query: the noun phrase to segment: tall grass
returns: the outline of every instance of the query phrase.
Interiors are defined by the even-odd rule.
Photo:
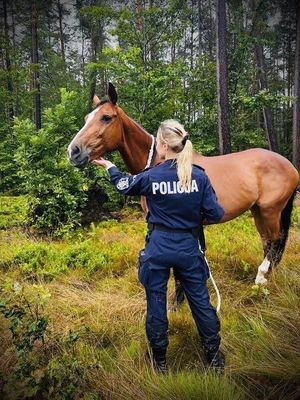
[[[197,332],[187,304],[183,305],[176,313],[170,313],[170,345],[168,351],[169,375],[161,377],[154,373],[143,357],[148,346],[144,331],[146,301],[144,292],[136,277],[137,251],[144,246],[145,225],[141,214],[125,211],[120,222],[116,220],[107,221],[76,232],[73,237],[61,241],[34,237],[12,222],[0,231],[1,270],[0,281],[1,287],[0,342],[0,397],[4,399],[32,398],[37,399],[179,399],[234,399],[297,400],[300,396],[300,320],[299,307],[300,279],[299,272],[300,252],[299,205],[293,213],[293,224],[286,252],[279,267],[270,273],[268,285],[261,288],[253,284],[257,269],[262,260],[260,241],[250,216],[246,214],[227,224],[206,228],[209,262],[222,295],[221,321],[222,327],[222,347],[227,360],[225,376],[217,377],[207,371]],[[26,348],[26,341],[43,317],[47,317],[48,325],[41,340],[34,340],[33,349]],[[30,364],[26,373],[16,346],[21,346],[27,351]],[[12,323],[18,324],[18,337],[13,337],[11,333]],[[174,292],[174,283],[169,281],[169,302]],[[23,309],[24,315],[19,322],[15,310]],[[217,300],[209,282],[212,302]],[[6,218],[10,208],[6,205]]]

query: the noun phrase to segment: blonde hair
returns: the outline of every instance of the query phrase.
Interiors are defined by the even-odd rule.
[[[159,128],[157,133],[157,137],[169,145],[170,149],[174,152],[178,154],[176,158],[177,166],[177,173],[181,187],[185,189],[190,190],[191,186],[192,174],[192,167],[193,147],[192,143],[188,138],[188,134],[185,130],[183,126],[178,121],[171,119],[162,122]]]

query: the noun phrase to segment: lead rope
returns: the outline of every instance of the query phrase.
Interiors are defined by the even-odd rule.
[[[221,306],[221,296],[219,290],[211,272],[207,258],[206,258],[204,253],[201,248],[200,243],[199,245],[199,249],[201,253],[202,253],[208,268],[209,272],[209,277],[211,280],[213,286],[216,293],[217,299],[217,304],[216,311],[219,313]]]
[[[213,277],[210,268],[209,271],[209,275],[214,288],[216,293],[217,299],[217,304],[216,311],[219,313],[221,306],[221,296],[219,290]],[[208,262],[205,256],[205,260],[208,266]],[[208,267],[209,269],[209,266]]]
[[[150,167],[151,165],[152,160],[154,152],[155,144],[155,139],[153,135],[151,135],[152,141],[151,147],[149,153],[146,165],[144,169],[146,169]]]

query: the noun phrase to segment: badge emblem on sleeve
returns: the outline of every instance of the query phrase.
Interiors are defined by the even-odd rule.
[[[117,189],[122,190],[127,189],[129,186],[129,179],[127,178],[121,178],[117,184],[117,186],[116,184]]]

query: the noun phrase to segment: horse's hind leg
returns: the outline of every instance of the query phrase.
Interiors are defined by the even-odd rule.
[[[272,245],[269,251],[272,263],[272,266],[276,266],[280,262],[283,255],[288,237],[289,230],[291,222],[291,216],[293,207],[293,203],[296,193],[296,189],[291,195],[287,202],[285,206],[280,213],[280,231],[279,236],[276,240],[272,242]]]
[[[265,259],[259,267],[255,282],[262,284],[267,282],[265,275],[268,271],[270,267],[276,266],[280,262],[285,249],[291,222],[291,215],[293,207],[293,201],[297,190],[294,190],[286,201],[265,209],[256,205],[252,210],[257,228],[261,236],[264,248]]]
[[[269,270],[269,268],[275,265],[279,262],[281,257],[278,260],[278,251],[280,247],[280,211],[274,212],[274,210],[261,210],[258,206],[254,206],[251,211],[254,217],[255,223],[261,237],[262,242],[264,251],[264,260],[258,268],[258,270],[255,281],[256,284],[265,284],[267,280],[265,276]]]

